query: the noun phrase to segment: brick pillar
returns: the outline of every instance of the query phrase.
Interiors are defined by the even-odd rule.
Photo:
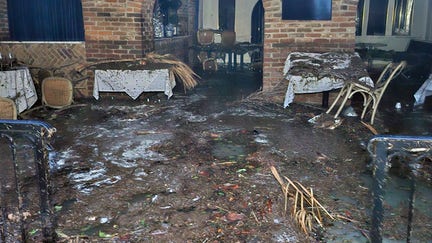
[[[354,51],[355,43],[355,20],[357,9],[358,0],[332,0],[332,19],[329,21],[304,21],[282,20],[282,0],[263,0],[263,4],[265,11],[264,46],[263,81],[263,90],[270,90],[278,84],[283,78],[283,69],[285,60],[289,53],[293,51],[323,52],[334,51],[346,51],[350,52]]]

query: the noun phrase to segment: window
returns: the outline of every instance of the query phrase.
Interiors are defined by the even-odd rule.
[[[414,0],[359,0],[358,3],[356,23],[356,36],[367,35],[388,35],[386,36],[395,35],[408,35],[410,34],[413,15]]]
[[[234,31],[235,27],[235,1],[233,0],[219,0],[219,29],[221,30]]]
[[[165,26],[169,24],[171,24],[175,26],[178,24],[178,17],[177,10],[181,7],[182,3],[180,0],[158,0],[158,2],[162,16],[163,16],[163,23]]]
[[[157,0],[153,12],[153,22],[155,37],[171,37],[178,34],[179,21],[178,10],[182,5],[181,0]]]
[[[372,0],[370,1],[369,10],[369,16],[367,28],[367,35],[385,35],[386,24],[387,12],[388,0]]]
[[[7,2],[10,39],[17,41],[84,41],[84,29],[81,0],[40,0],[36,1],[32,0],[8,0]]]
[[[332,0],[282,0],[282,19],[285,20],[331,20],[332,14]]]
[[[413,0],[395,0],[394,14],[395,14],[394,18],[393,29],[393,34],[398,35],[407,35],[410,33],[410,29],[412,14],[413,4]]]

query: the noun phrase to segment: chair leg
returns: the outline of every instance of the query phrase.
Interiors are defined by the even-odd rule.
[[[374,99],[373,102],[373,109],[371,117],[371,125],[373,125],[375,116],[378,108],[379,102],[380,104],[380,99]]]
[[[346,94],[344,97],[344,98],[341,104],[334,117],[335,118],[337,118],[341,112],[343,108],[345,105],[346,101],[347,101],[353,86],[351,85],[353,84],[350,84],[347,89]]]
[[[335,106],[340,98],[345,92],[346,91],[346,87],[344,87],[346,86],[342,87],[340,91],[332,104],[326,112],[326,114],[329,114],[331,111]]]
[[[367,98],[366,100],[366,96],[363,104],[363,110],[361,115],[361,119],[363,119],[366,113],[367,109],[369,106],[372,100],[372,98],[371,97],[367,97]]]

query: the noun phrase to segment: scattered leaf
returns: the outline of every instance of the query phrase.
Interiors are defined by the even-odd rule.
[[[247,170],[243,168],[236,171],[238,173],[242,173],[247,171]]]
[[[240,214],[232,212],[231,212],[227,214],[226,217],[227,220],[232,222],[234,221],[238,221],[244,219],[245,215],[244,217],[244,214]]]
[[[36,234],[39,230],[40,229],[32,229],[32,231],[31,229],[29,233],[30,235],[31,236],[32,236]]]
[[[99,231],[98,237],[99,236],[101,238],[110,238],[111,236],[111,235],[106,233],[102,231]]]

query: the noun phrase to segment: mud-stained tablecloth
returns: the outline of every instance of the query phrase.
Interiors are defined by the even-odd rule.
[[[93,92],[93,96],[97,99],[99,99],[99,92],[125,92],[134,99],[138,98],[143,92],[162,92],[170,98],[173,94],[172,90],[176,85],[174,76],[169,69],[159,69],[157,70],[95,70],[95,80]]]
[[[20,113],[34,105],[38,99],[36,90],[31,76],[28,68],[23,67],[19,67],[14,70],[4,71],[0,71],[0,97],[11,98],[16,104],[18,113]]]
[[[293,102],[295,93],[315,93],[342,88],[346,81],[357,80],[367,83],[373,87],[373,82],[369,76],[365,65],[357,53],[341,53],[337,52],[321,53],[293,52],[287,56],[284,68],[284,76],[289,82],[284,102],[284,107],[286,107]]]

